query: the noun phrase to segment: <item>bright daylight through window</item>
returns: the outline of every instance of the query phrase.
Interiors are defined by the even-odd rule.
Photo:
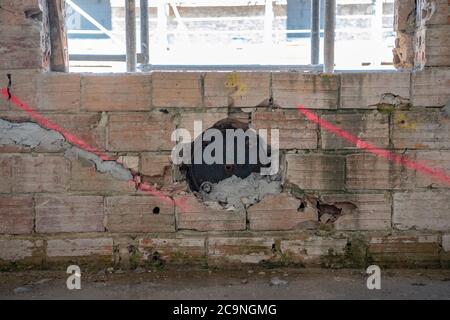
[[[311,0],[157,0],[148,2],[149,64],[153,66],[207,65],[214,66],[226,66],[245,65],[249,66],[268,65],[275,66],[279,65],[300,66],[311,65],[311,25],[313,18]],[[69,37],[70,68],[72,72],[86,71],[99,72],[126,72],[126,11],[125,0],[66,0],[66,21]],[[336,18],[335,59],[336,69],[392,69],[392,51],[394,44],[393,20],[394,0],[337,0]],[[142,64],[141,41],[140,1],[136,1],[136,41],[138,70],[146,67]],[[320,33],[319,64],[323,64],[324,18],[325,0],[320,0]],[[152,69],[147,65],[147,70]]]

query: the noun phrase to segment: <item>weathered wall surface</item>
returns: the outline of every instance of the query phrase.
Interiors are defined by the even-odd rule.
[[[0,87],[7,87],[6,73],[12,74],[12,92],[47,118],[125,166],[102,160],[75,148],[60,134],[41,128],[30,116],[2,98],[0,104],[0,262],[3,267],[42,267],[72,263],[130,266],[167,263],[223,265],[250,263],[338,266],[358,266],[374,263],[385,266],[446,267],[450,266],[450,186],[421,173],[366,153],[308,120],[295,108],[300,102],[327,121],[364,140],[450,174],[450,116],[447,105],[450,99],[450,67],[426,67],[420,71],[408,72],[348,73],[329,75],[292,72],[260,72],[238,73],[214,72],[164,72],[104,75],[48,73],[41,71],[46,65],[40,59],[32,64],[1,64]],[[283,193],[265,197],[261,202],[246,209],[230,212],[207,207],[191,194],[179,173],[170,161],[170,152],[174,144],[169,137],[175,128],[193,129],[193,120],[204,120],[204,128],[228,117],[248,122],[254,128],[276,128],[280,130],[283,176]],[[185,206],[180,207],[139,190],[127,181],[131,170],[140,171],[142,181],[152,185]],[[2,48],[11,45],[2,41]]]

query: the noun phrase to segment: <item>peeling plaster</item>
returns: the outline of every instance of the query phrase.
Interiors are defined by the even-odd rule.
[[[71,146],[66,142],[64,137],[59,133],[55,131],[45,129],[35,123],[30,122],[16,123],[0,119],[0,145],[13,145],[31,148],[36,148],[41,147],[51,152],[63,151]]]
[[[35,149],[36,148],[42,148],[50,152],[58,152],[65,151],[64,156],[70,160],[84,160],[93,164],[98,172],[103,173],[107,173],[119,180],[128,181],[134,179],[131,171],[115,161],[105,161],[93,153],[81,149],[72,145],[66,141],[62,134],[56,131],[45,129],[37,124],[32,122],[28,122],[16,123],[0,119],[0,145],[4,145],[17,146]]]

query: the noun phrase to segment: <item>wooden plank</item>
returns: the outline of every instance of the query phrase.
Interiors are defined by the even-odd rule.
[[[48,0],[48,8],[50,28],[51,49],[50,64],[50,70],[58,72],[68,72],[69,70],[68,44],[67,39],[67,34],[65,24],[65,0]]]

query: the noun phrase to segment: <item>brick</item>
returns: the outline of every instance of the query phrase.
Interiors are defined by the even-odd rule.
[[[393,225],[396,229],[403,230],[413,229],[420,230],[434,230],[441,231],[450,230],[450,194],[446,191],[426,191],[422,192],[415,192],[395,193],[393,199]]]
[[[169,155],[149,153],[142,153],[140,157],[140,161],[141,165],[140,173],[144,175],[153,177],[158,176],[164,176],[167,170],[171,169],[171,156]]]
[[[108,195],[112,193],[119,192],[122,194],[132,194],[136,192],[135,185],[126,181],[119,180],[107,173],[101,173],[97,171],[94,164],[81,160],[75,160],[77,159],[71,161],[70,188],[71,191],[77,191],[96,192],[97,194]]]
[[[11,157],[0,155],[0,193],[10,193],[12,189],[12,162]]]
[[[65,111],[70,112],[78,112],[80,108],[81,90],[81,78],[79,74],[50,73],[40,74],[37,78],[38,88],[38,97],[37,106],[40,111],[57,111],[61,112]]]
[[[442,236],[442,247],[445,252],[450,252],[450,234],[447,234]]]
[[[299,188],[309,190],[340,190],[344,188],[344,168],[345,164],[343,156],[334,155],[314,154],[286,154],[287,168],[287,172],[286,177],[289,182],[297,185]]]
[[[392,235],[388,236],[382,236],[372,237],[370,240],[368,250],[368,257],[369,263],[378,265],[381,267],[436,267],[440,266],[439,257],[439,241],[437,235]]]
[[[272,85],[274,102],[284,108],[297,108],[298,105],[301,104],[310,109],[336,109],[338,103],[339,75],[324,75],[309,74],[294,72],[280,72],[272,74]]]
[[[305,208],[300,208],[302,201],[293,197],[285,193],[274,195],[267,195],[258,203],[252,206],[247,210],[250,230],[293,230],[301,228],[306,228],[312,224],[314,227],[318,220],[318,216],[317,209],[307,204]]]
[[[85,257],[94,256],[98,257],[103,256],[110,258],[112,262],[113,254],[113,239],[109,238],[81,238],[77,239],[51,239],[47,240],[47,247],[46,251],[49,258],[74,257]]]
[[[450,266],[450,234],[445,234],[447,235],[442,235],[442,249],[444,250],[441,250],[441,266],[448,269]]]
[[[118,163],[122,164],[125,168],[139,172],[140,162],[140,158],[137,156],[120,156],[117,160]]]
[[[183,229],[201,231],[225,231],[246,230],[246,216],[245,211],[234,211],[216,210],[206,206],[193,196],[189,195],[190,196],[184,196],[176,197],[175,201],[185,204],[181,210],[178,206],[177,209],[176,215],[177,223],[177,229],[181,231]]]
[[[154,72],[152,75],[152,86],[153,94],[152,93],[153,102],[152,103],[153,107],[198,107],[202,106],[202,96],[201,73],[191,72]]]
[[[36,80],[40,70],[33,69],[17,70],[9,70],[5,68],[1,73],[1,86],[2,88],[6,87],[8,81],[6,76],[8,73],[11,74],[12,84],[11,93],[16,96],[22,101],[28,104],[29,106],[34,108],[37,104],[37,82]],[[0,99],[0,110],[13,110],[17,111],[17,107],[13,106],[11,102],[9,102],[1,96]]]
[[[384,194],[329,194],[321,196],[322,201],[327,204],[333,205],[339,208],[343,208],[344,205],[350,203],[355,205],[356,209],[350,214],[345,214],[339,217],[334,223],[334,228],[337,230],[346,230],[350,231],[359,230],[386,230],[391,228],[391,205],[392,201],[390,195],[386,193]]]
[[[192,142],[198,135],[195,134],[198,132],[194,132],[194,121],[201,121],[202,127],[202,132],[210,128],[218,122],[228,118],[228,114],[224,111],[214,112],[205,112],[182,112],[176,121],[177,128],[187,129],[190,133]]]
[[[42,253],[43,241],[39,240],[16,239],[12,239],[0,239],[0,260],[8,262],[14,262],[23,261],[28,263],[34,261],[38,262],[42,261],[42,257],[38,257]]]
[[[446,0],[436,0],[432,1],[422,0],[417,1],[417,6],[416,25],[420,26],[433,25],[444,25],[449,24],[450,21],[448,17],[450,16],[450,3]]]
[[[414,72],[412,78],[412,102],[414,106],[426,106],[430,107],[435,106],[445,106],[450,99],[450,92],[449,88],[450,78],[450,68],[430,68],[425,70]]]
[[[395,42],[395,46],[393,49],[393,64],[396,69],[412,69],[414,65],[414,59],[415,55],[414,48],[414,35],[406,32],[401,31],[397,31]]]
[[[150,109],[151,105],[151,78],[149,75],[125,74],[111,74],[109,75],[83,75],[81,79],[82,88],[81,86],[82,106],[83,110],[92,111],[145,111]]]
[[[0,234],[28,234],[33,232],[33,198],[30,196],[0,196]]]
[[[414,21],[416,5],[415,0],[404,0],[402,1],[394,1],[394,31],[403,31],[410,30],[415,28]]]
[[[223,237],[215,236],[209,238],[207,244],[208,264],[216,265],[225,264],[256,264],[271,260],[274,256],[273,249],[275,245],[274,239],[266,237]]]
[[[103,206],[103,197],[95,196],[73,196],[65,195],[63,196],[37,196],[35,209],[36,213],[36,232],[41,233],[80,232],[101,232],[105,231],[103,224],[104,217]]]
[[[311,236],[304,239],[286,240],[281,240],[280,247],[281,252],[289,262],[300,263],[306,265],[322,265],[324,262],[324,258],[332,256],[338,256],[343,257],[347,246],[347,239],[338,239],[316,236]]]
[[[440,171],[445,175],[450,176],[450,151],[416,151],[416,160],[418,163],[426,165],[426,166]],[[435,187],[442,188],[448,188],[450,187],[448,183],[441,182],[440,180],[436,178],[420,172],[416,173],[416,183],[418,187],[435,188]]]
[[[322,119],[333,124],[343,130],[358,138],[374,144],[378,147],[389,147],[389,116],[376,111],[373,112],[346,114],[325,114],[321,116]],[[334,134],[322,128],[321,133],[322,149],[355,149],[357,146]]]
[[[442,235],[442,248],[443,250],[441,252],[441,267],[444,268],[448,269],[450,266],[450,235],[446,234],[444,235]]]
[[[393,130],[392,137],[394,148],[399,149],[445,149],[450,148],[450,119],[444,117],[440,111],[426,110],[427,111],[411,112],[403,112],[399,111],[394,113]]]
[[[109,131],[108,150],[113,151],[149,151],[170,150],[175,146],[175,142],[171,142],[171,135],[175,127],[171,121],[170,115],[159,113],[144,113],[122,114],[111,114],[109,120]]]
[[[407,169],[403,166],[372,154],[364,153],[356,154],[347,155],[346,160],[346,185],[347,189],[353,189],[374,190],[411,188],[414,184],[414,172]]]
[[[416,31],[414,45],[415,43],[415,55],[414,64],[417,69],[420,69],[426,67],[439,67],[443,66],[446,67],[450,66],[450,43],[449,45],[450,37],[450,24],[448,25],[434,25],[420,28]]]
[[[65,192],[68,188],[70,176],[70,164],[68,160],[60,156],[43,156],[45,155],[31,156],[26,156],[14,157],[13,172],[13,183],[12,192]]]
[[[143,238],[139,239],[139,251],[141,252],[144,261],[153,261],[157,259],[165,263],[176,263],[183,264],[204,262],[206,258],[205,243],[205,238],[195,238],[185,237],[183,238]]]
[[[111,232],[175,232],[175,222],[174,205],[166,200],[162,200],[156,197],[150,196],[116,196],[106,198],[107,230]]]
[[[57,124],[67,132],[75,136],[83,141],[91,147],[92,147],[104,150],[106,146],[106,131],[107,117],[106,115],[87,113],[81,114],[45,114],[45,117],[51,121]]]
[[[24,12],[28,10],[35,9],[33,10],[39,9],[39,4],[40,0],[23,0],[19,1],[15,0],[2,0],[2,7],[8,10],[0,10],[0,21],[2,21],[2,24],[11,26],[12,25],[18,26],[25,25],[32,25],[36,23],[36,21],[30,18],[27,18]]]
[[[267,143],[270,144],[270,129],[279,129],[279,149],[317,149],[317,125],[307,119],[296,110],[284,110],[282,111],[267,112],[257,111],[252,113],[252,127],[257,130],[262,129],[268,129],[268,139]]]
[[[44,49],[41,44],[41,35],[40,26],[36,27],[36,25],[16,25],[18,26],[4,25],[3,22],[0,26],[0,34],[2,34],[2,53],[0,57],[0,70],[11,69],[23,69],[42,68],[44,64]]]
[[[341,76],[341,108],[348,109],[365,109],[376,108],[378,103],[381,101],[383,94],[390,93],[409,100],[410,82],[410,73],[406,72],[374,72],[372,73],[343,73]]]
[[[204,102],[206,107],[253,107],[262,104],[267,105],[270,97],[270,73],[266,72],[206,72],[204,79]]]

